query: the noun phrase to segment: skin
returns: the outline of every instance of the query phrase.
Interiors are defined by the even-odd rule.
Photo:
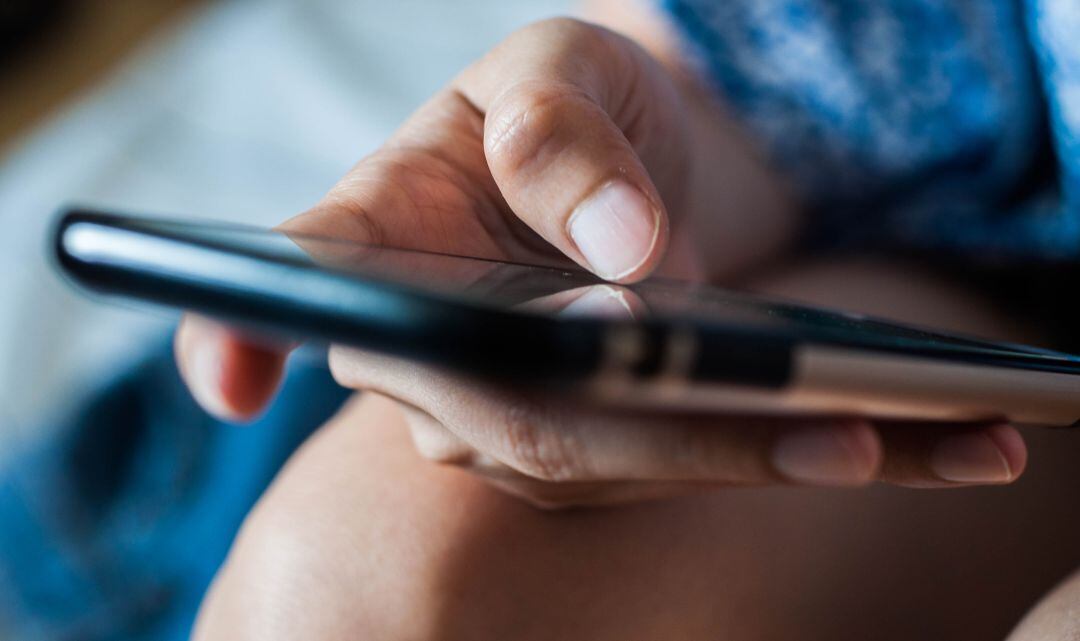
[[[802,217],[782,180],[773,174],[723,110],[668,64],[617,32],[575,20],[555,19],[523,28],[467,69],[415,113],[379,151],[359,162],[317,206],[281,226],[287,233],[322,235],[365,243],[526,262],[574,262],[614,281],[633,282],[653,273],[727,283],[759,273],[786,256]],[[621,503],[697,491],[703,486],[782,484],[857,486],[877,480],[918,488],[1009,483],[1022,474],[1027,456],[1022,437],[1009,425],[971,425],[945,431],[878,424],[857,416],[787,419],[622,411],[569,401],[561,396],[506,388],[337,346],[329,358],[336,380],[350,388],[374,390],[400,402],[419,450],[436,461],[463,466],[511,493],[544,507]],[[245,419],[260,411],[277,385],[285,355],[205,320],[189,319],[177,333],[177,357],[186,381],[205,408],[224,418]],[[603,225],[599,238],[575,235],[591,204],[609,198],[613,188],[622,196],[609,211],[637,212],[655,226],[630,238],[611,238],[608,231],[634,225]],[[595,258],[599,251],[620,256],[619,266]],[[640,240],[640,253],[626,254]]]
[[[678,499],[605,509],[538,511],[454,466],[433,466],[414,449],[400,405],[374,393],[360,395],[295,455],[247,521],[201,610],[195,640],[225,639],[672,639],[1002,639],[1047,589],[1080,563],[1080,519],[1073,496],[1059,488],[1077,486],[1080,444],[1067,433],[1033,429],[1028,435],[1035,466],[1014,486],[926,493],[881,485],[863,490],[759,488],[721,490]],[[985,331],[1006,331],[987,303],[911,269],[864,262],[807,266],[756,284],[857,309],[898,310],[908,318]],[[1016,632],[1014,639],[1074,639],[1080,580],[1073,579],[1038,606]],[[865,295],[887,281],[905,296]]]
[[[298,453],[250,518],[203,610],[197,638],[524,638],[529,621],[543,621],[544,638],[780,638],[1001,636],[1037,594],[1077,561],[1060,537],[1075,541],[1076,524],[1059,518],[1051,535],[1033,526],[1008,537],[1001,532],[1027,522],[1024,507],[1062,498],[1046,483],[1005,507],[977,496],[914,500],[898,491],[790,493],[779,490],[715,491],[733,485],[860,485],[876,481],[915,488],[1012,483],[1026,467],[1027,447],[1018,430],[1008,425],[886,425],[858,418],[794,420],[620,412],[488,385],[464,377],[336,347],[330,361],[339,383],[367,391]],[[837,265],[807,286],[809,268],[781,268],[803,217],[790,193],[730,118],[681,74],[664,33],[640,31],[648,22],[620,10],[619,28],[653,51],[611,31],[567,19],[539,23],[513,35],[427,103],[374,155],[361,161],[316,207],[282,226],[286,230],[394,246],[530,262],[573,261],[614,281],[633,282],[655,272],[783,291],[818,291],[817,300],[838,305],[880,297],[883,281],[916,298],[871,311],[898,316],[936,309],[936,322],[994,336],[1008,333],[990,310],[934,279],[898,279],[896,270]],[[192,317],[177,332],[177,353],[183,374],[200,402],[219,416],[242,420],[259,412],[276,388],[286,350]],[[638,208],[655,226],[638,258],[618,268],[596,258],[597,241],[573,233],[582,211],[615,184],[639,196]],[[546,508],[628,503],[705,491],[710,495],[610,510],[553,514],[536,511],[506,495]],[[859,299],[838,296],[865,272],[876,274]]]

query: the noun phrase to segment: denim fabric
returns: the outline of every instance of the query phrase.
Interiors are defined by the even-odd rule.
[[[672,17],[701,73],[756,136],[812,206],[813,242],[844,246],[874,244],[903,249],[944,251],[983,261],[1075,261],[1080,255],[1080,40],[1080,3],[1075,0],[759,0],[658,0]]]
[[[263,419],[250,426],[230,426],[211,419],[193,403],[175,371],[170,347],[161,344],[143,363],[79,402],[61,422],[60,437],[21,457],[0,478],[0,639],[186,639],[200,599],[244,517],[289,454],[340,405],[347,393],[333,383],[326,369],[300,365],[292,367],[279,399]]]

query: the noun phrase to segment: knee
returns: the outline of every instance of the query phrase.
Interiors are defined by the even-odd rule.
[[[1009,637],[1009,641],[1080,641],[1080,572],[1077,572],[1060,585],[1045,598],[1036,605]]]
[[[220,639],[267,639],[368,637],[357,630],[359,617],[343,608],[345,599],[334,596],[341,567],[349,563],[349,556],[332,563],[335,544],[317,541],[322,526],[310,521],[312,515],[304,512],[289,514],[275,496],[268,496],[246,521],[201,607],[194,637],[195,641],[208,641]],[[365,606],[361,600],[349,598],[355,608]]]
[[[604,610],[581,607],[588,595],[582,589],[594,574],[613,576],[608,592],[616,593],[626,576],[589,566],[598,547],[588,519],[542,513],[496,491],[461,471],[432,465],[415,454],[401,416],[395,405],[373,396],[352,406],[323,428],[292,459],[246,521],[202,606],[194,637],[197,641],[349,638],[380,639],[523,639],[552,630],[523,630],[522,621],[543,620],[568,626],[563,638],[607,638],[595,617]],[[606,560],[608,566],[625,566],[625,560]]]
[[[411,454],[395,446],[395,433],[405,433],[392,424],[374,425],[370,422],[392,422],[394,414],[363,400],[366,424],[347,424],[339,417],[321,429],[291,460],[245,522],[202,605],[193,638],[197,641],[258,639],[263,640],[309,638],[422,639],[431,638],[426,614],[440,610],[431,600],[440,596],[433,583],[440,554],[433,537],[421,538],[439,514],[424,497],[408,496],[414,479],[400,478],[400,458]]]
[[[247,520],[201,609],[195,640],[306,638],[425,639],[640,638],[696,638],[715,616],[720,589],[700,590],[703,577],[721,576],[730,565],[716,552],[717,542],[700,527],[675,525],[680,514],[700,515],[700,510],[657,505],[606,512],[551,513],[539,511],[496,491],[461,471],[431,465],[414,452],[397,407],[375,397],[345,410],[296,454]],[[545,621],[544,629],[533,629],[529,621]]]

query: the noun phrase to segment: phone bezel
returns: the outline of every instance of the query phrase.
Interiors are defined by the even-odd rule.
[[[808,345],[919,358],[951,363],[1080,375],[1080,358],[1041,349],[975,340],[978,348],[916,340],[881,340],[862,332],[798,334],[782,328],[712,323],[697,319],[658,318],[635,322],[588,318],[563,318],[496,308],[401,284],[257,252],[184,234],[182,226],[217,224],[144,218],[78,208],[62,213],[55,230],[55,252],[61,271],[85,288],[201,312],[292,337],[339,342],[487,376],[565,381],[580,380],[612,369],[613,349],[626,352],[616,360],[627,376],[645,380],[663,373],[672,343],[691,335],[694,354],[683,374],[690,380],[781,389],[793,376],[793,353]],[[96,243],[85,243],[87,229],[96,234]],[[170,232],[154,226],[162,222],[174,227]],[[934,333],[945,338],[958,338],[938,331]]]

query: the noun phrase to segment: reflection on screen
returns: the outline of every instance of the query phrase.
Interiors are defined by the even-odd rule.
[[[648,318],[769,329],[801,337],[848,342],[855,338],[880,344],[961,348],[986,353],[1075,358],[1051,351],[944,335],[852,314],[824,310],[693,283],[656,279],[630,286],[608,284],[575,267],[538,267],[481,259],[362,245],[338,240],[239,227],[140,220],[135,226],[168,236],[288,262],[318,266],[335,272],[351,274],[442,296],[448,296],[481,305],[508,308],[533,313],[599,317],[637,322]]]

